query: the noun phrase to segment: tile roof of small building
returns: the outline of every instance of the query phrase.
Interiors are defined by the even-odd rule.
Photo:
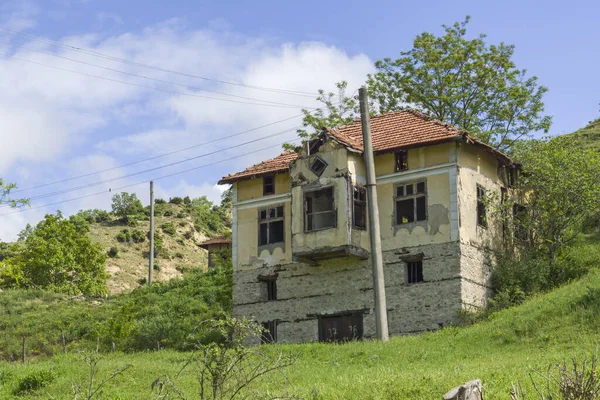
[[[459,130],[453,126],[431,118],[424,114],[414,110],[403,110],[390,112],[370,117],[373,148],[374,154],[380,154],[397,150],[436,144],[454,140],[463,139],[472,144],[480,145],[496,156],[510,161],[507,156],[488,145],[468,135],[465,131]],[[264,175],[288,171],[290,163],[298,157],[297,153],[288,151],[272,159],[267,160],[248,168],[244,171],[226,176],[220,180],[218,184],[231,183],[246,179],[250,179]],[[326,133],[335,140],[348,147],[361,152],[363,151],[362,127],[360,118],[336,129],[326,129]]]
[[[223,236],[219,236],[208,240],[203,242],[198,246],[205,248],[209,245],[220,244],[227,244],[232,243],[232,239],[228,237]]]

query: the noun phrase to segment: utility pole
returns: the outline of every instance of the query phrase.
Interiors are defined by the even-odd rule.
[[[154,262],[154,192],[153,181],[150,181],[150,227],[149,238],[150,244],[149,259],[148,276],[147,283],[149,286],[152,282],[152,277]]]
[[[359,97],[363,137],[364,157],[366,171],[367,205],[368,211],[372,269],[374,290],[375,310],[377,339],[388,342],[389,338],[385,289],[381,244],[380,227],[374,159],[370,126],[368,102],[366,88],[362,87],[359,90]]]

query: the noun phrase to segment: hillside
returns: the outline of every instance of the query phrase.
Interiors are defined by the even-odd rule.
[[[591,148],[596,149],[600,152],[600,118],[591,122],[583,128],[580,129],[566,136],[571,136],[579,143],[585,148]]]
[[[162,241],[163,250],[156,255],[153,276],[156,281],[163,282],[182,275],[182,272],[194,269],[206,270],[207,262],[207,251],[197,246],[208,238],[205,231],[196,229],[194,218],[187,213],[184,205],[162,204],[155,218],[155,231]],[[90,236],[94,242],[99,243],[104,247],[107,253],[111,247],[115,247],[119,250],[117,256],[108,258],[106,265],[106,271],[111,275],[107,282],[109,293],[113,294],[131,290],[139,286],[147,278],[149,242],[144,236],[144,242],[138,243],[132,240],[120,243],[117,239],[118,234],[126,229],[131,233],[137,230],[141,231],[146,235],[149,230],[149,220],[138,220],[134,226],[120,225],[116,219],[105,222],[97,222],[90,224]],[[170,231],[168,227],[173,227],[175,231]]]
[[[600,271],[594,270],[585,278],[546,294],[534,297],[520,306],[498,312],[490,317],[488,321],[466,328],[447,328],[437,332],[414,336],[394,338],[387,344],[370,341],[357,342],[340,345],[330,344],[275,345],[266,347],[267,352],[290,354],[296,363],[284,373],[295,388],[297,398],[318,399],[438,399],[453,386],[474,378],[483,379],[486,399],[507,399],[512,383],[520,383],[525,391],[534,399],[530,373],[540,382],[549,365],[576,357],[581,361],[585,355],[589,358],[600,341]],[[113,370],[131,363],[131,368],[105,388],[104,398],[134,399],[149,398],[151,384],[156,378],[168,375],[175,376],[190,354],[166,350],[127,354],[116,353],[107,355],[101,363],[100,376],[108,376]],[[15,363],[0,363],[0,398],[9,398],[18,381],[25,376],[42,371],[51,371],[52,379],[44,389],[20,398],[47,399],[49,394],[56,398],[70,398],[73,382],[85,382],[89,370],[80,354],[73,352],[46,360],[35,360],[26,366]],[[185,392],[194,393],[195,382],[192,370],[186,370],[177,379],[178,387]],[[263,390],[277,390],[277,383],[283,380],[269,378],[260,383]]]

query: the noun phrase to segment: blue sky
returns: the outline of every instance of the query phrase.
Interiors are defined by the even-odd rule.
[[[293,131],[272,137],[266,136],[298,126],[299,118],[143,163],[122,167],[131,162],[202,143],[300,114],[298,108],[242,104],[202,98],[196,96],[225,97],[182,87],[186,86],[297,106],[315,106],[314,99],[218,83],[102,58],[51,45],[49,40],[169,70],[226,81],[312,93],[345,78],[353,92],[364,80],[374,61],[409,49],[415,36],[424,31],[442,33],[440,25],[462,20],[468,14],[473,17],[468,29],[471,34],[486,33],[490,43],[506,42],[517,46],[514,58],[518,68],[525,68],[550,90],[545,98],[546,112],[554,118],[551,134],[569,133],[599,116],[600,88],[600,26],[597,22],[600,6],[597,2],[506,1],[500,2],[466,1],[436,1],[422,2],[372,1],[368,3],[345,1],[244,1],[39,0],[0,0],[0,26],[39,37],[43,41],[0,30],[0,176],[26,189],[101,170],[111,169],[99,174],[23,192],[23,196],[33,197],[32,210],[0,216],[0,240],[11,240],[27,222],[35,223],[46,213],[60,209],[68,214],[89,207],[109,208],[113,189],[206,164],[212,165],[156,181],[158,197],[206,195],[216,202],[222,189],[215,186],[219,177],[278,153],[278,143],[294,138]],[[153,90],[62,71],[56,67],[159,89]],[[195,160],[143,174],[138,171],[213,152]],[[147,202],[147,184],[126,188]],[[164,81],[159,82],[111,71],[107,68]],[[257,139],[261,140],[232,150],[226,147]],[[82,189],[49,196],[55,192],[90,184]],[[44,205],[66,200],[71,201],[51,206]],[[211,164],[227,158],[232,160],[218,164]],[[0,208],[0,215],[11,211]]]

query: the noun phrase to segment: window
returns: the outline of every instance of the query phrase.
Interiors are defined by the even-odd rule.
[[[406,277],[409,284],[419,283],[424,282],[423,275],[423,268],[422,261],[415,261],[413,262],[407,262],[406,266],[407,270]]]
[[[265,283],[267,287],[267,301],[272,301],[277,300],[277,283],[276,279],[270,279],[265,281]]]
[[[261,343],[265,344],[266,343],[277,343],[277,327],[278,321],[273,320],[271,321],[265,322],[261,324],[263,329],[261,340]]]
[[[279,243],[284,242],[284,206],[278,206],[271,208],[267,208],[259,210],[259,246],[275,243]]]
[[[324,316],[319,318],[319,340],[325,342],[338,342],[361,339],[363,335],[363,316],[358,314],[353,315],[333,316]]]
[[[362,187],[353,187],[353,227],[364,229],[366,228],[366,189]]]
[[[263,195],[270,195],[275,193],[275,185],[274,176],[266,176],[264,177],[263,178]]]
[[[319,157],[316,157],[311,163],[310,168],[312,172],[316,175],[320,177],[326,168],[328,164]]]
[[[485,190],[481,186],[477,185],[477,224],[483,227],[487,227],[486,211],[485,200]]]
[[[513,204],[513,212],[514,232],[515,238],[520,241],[526,241],[528,238],[528,233],[525,224],[527,209],[525,206],[518,204]]]
[[[408,152],[403,150],[404,151],[399,151],[395,153],[395,172],[407,170],[408,168]]]
[[[426,205],[427,207],[426,196],[426,182],[424,181],[396,186],[395,209],[396,224],[398,225],[415,222],[416,221],[425,221],[427,218]]]
[[[332,187],[305,193],[305,231],[313,231],[335,227],[336,223],[336,211],[334,208],[334,188]]]

